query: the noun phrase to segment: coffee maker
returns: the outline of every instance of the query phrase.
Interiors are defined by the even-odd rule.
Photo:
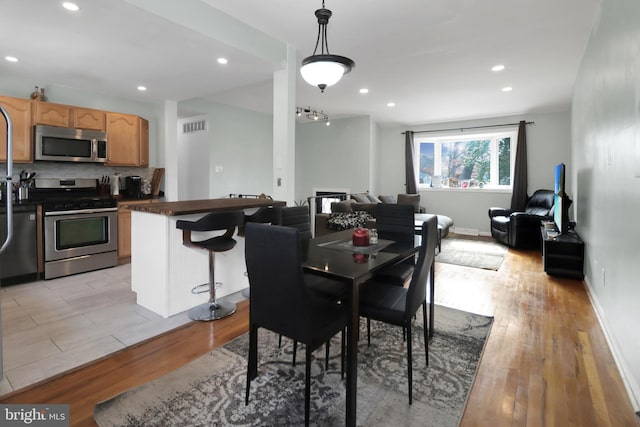
[[[142,192],[142,181],[140,176],[125,176],[125,182],[126,186],[125,191],[126,196],[130,198],[142,198],[145,196]]]

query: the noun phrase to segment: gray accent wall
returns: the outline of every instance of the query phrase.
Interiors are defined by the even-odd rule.
[[[354,192],[370,191],[371,180],[372,132],[373,130],[369,115],[355,118],[332,119],[330,127],[320,123],[308,123],[296,124],[296,201],[313,195],[313,188],[336,189],[342,189],[347,188]]]
[[[603,0],[601,12],[586,49],[574,89],[572,112],[572,154],[574,167],[571,171],[572,187],[575,195],[577,231],[586,243],[585,265],[586,281],[600,320],[636,410],[640,408],[640,341],[637,336],[637,328],[640,323],[640,269],[638,246],[640,235],[637,218],[640,210],[640,2],[636,0]]]

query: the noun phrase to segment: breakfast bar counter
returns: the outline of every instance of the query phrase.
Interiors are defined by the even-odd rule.
[[[192,294],[191,289],[195,286],[208,282],[208,252],[183,245],[182,230],[176,228],[176,221],[181,220],[195,221],[208,213],[218,211],[244,210],[246,214],[251,214],[261,207],[284,206],[286,202],[268,199],[246,198],[222,198],[214,199],[168,202],[134,205],[130,206],[132,212],[131,225],[131,288],[137,295],[138,304],[166,318],[208,301],[208,293]],[[222,297],[241,291],[249,286],[244,255],[244,237],[233,235],[237,242],[236,246],[230,251],[218,253],[216,257],[216,281],[222,284],[216,291],[217,297]],[[193,240],[202,240],[225,233],[223,231],[193,232]]]
[[[217,211],[226,211],[239,209],[244,210],[244,209],[274,206],[285,206],[286,202],[268,199],[250,198],[222,198],[218,199],[209,199],[167,202],[139,205],[132,205],[130,210],[170,216],[205,213]]]

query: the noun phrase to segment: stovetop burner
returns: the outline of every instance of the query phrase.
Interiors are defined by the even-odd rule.
[[[53,211],[81,210],[85,209],[108,208],[113,208],[117,207],[117,201],[112,198],[76,198],[70,199],[53,199],[44,201],[43,206],[44,211],[50,212]]]
[[[44,212],[106,208],[116,208],[117,202],[114,198],[108,197],[100,197],[98,183],[98,179],[70,178],[41,178],[35,180],[35,185],[31,192],[31,200],[43,202]]]

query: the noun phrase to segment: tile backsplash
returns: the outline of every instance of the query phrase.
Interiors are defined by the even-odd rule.
[[[20,171],[24,170],[28,172],[36,172],[35,178],[92,178],[99,179],[104,175],[112,176],[117,173],[120,174],[120,188],[125,188],[125,181],[124,177],[135,175],[139,176],[144,180],[151,180],[155,168],[123,167],[116,167],[90,163],[80,163],[52,162],[41,161],[28,164],[13,163],[13,181],[18,183]],[[4,163],[2,167],[4,170]]]

